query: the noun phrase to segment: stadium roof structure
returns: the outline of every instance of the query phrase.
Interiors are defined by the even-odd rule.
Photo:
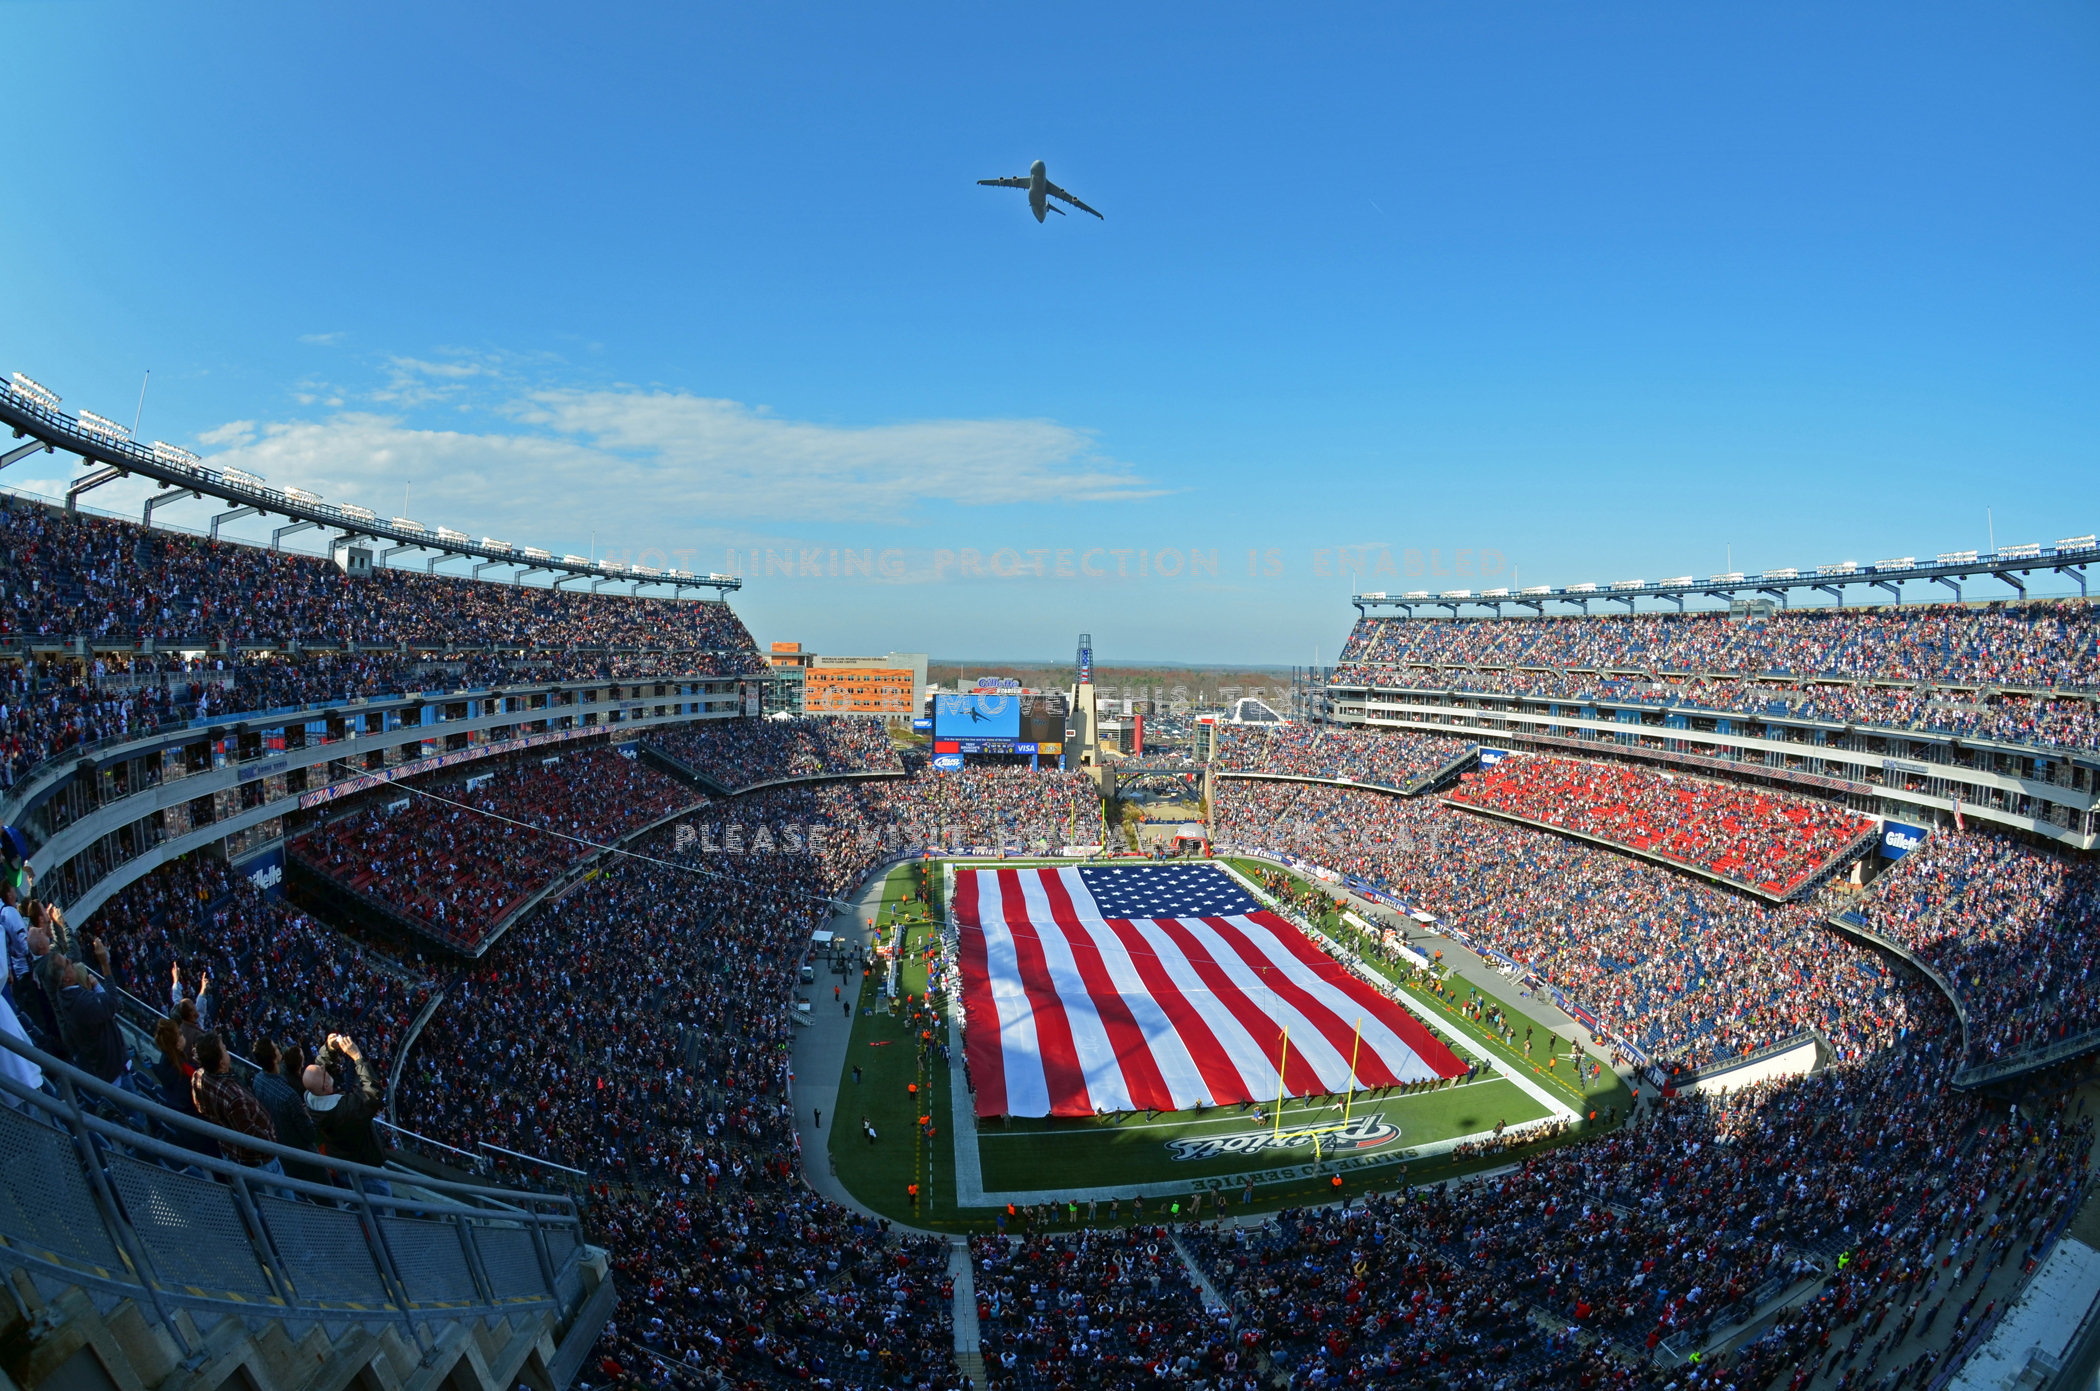
[[[1843,605],[1847,586],[1865,584],[1886,591],[1900,603],[1905,582],[1927,582],[1947,587],[1959,603],[1963,598],[1961,583],[1976,576],[1999,578],[2025,599],[2025,577],[2039,571],[2068,575],[2087,594],[2085,566],[2100,559],[2100,536],[2065,538],[2048,547],[2037,543],[2003,547],[1991,552],[1966,551],[1942,553],[1927,561],[1908,556],[1864,565],[1849,561],[1804,568],[1776,568],[1753,574],[1739,572],[1696,577],[1532,587],[1359,593],[1350,600],[1362,614],[1384,605],[1399,609],[1412,618],[1415,608],[1443,608],[1454,617],[1465,607],[1490,609],[1499,618],[1505,604],[1542,614],[1548,602],[1577,607],[1586,615],[1592,602],[1624,603],[1631,614],[1641,598],[1673,602],[1681,613],[1688,596],[1735,600],[1744,595],[1771,596],[1785,605],[1792,591],[1826,592]]]
[[[427,528],[407,518],[380,519],[367,508],[329,502],[295,488],[273,488],[262,478],[237,469],[215,469],[190,451],[157,440],[145,447],[131,438],[131,429],[87,410],[71,416],[59,409],[60,397],[17,372],[10,380],[0,380],[0,422],[28,443],[0,452],[0,470],[39,452],[68,452],[97,468],[67,489],[66,508],[74,511],[79,495],[133,473],[165,484],[168,490],[145,501],[143,522],[150,527],[155,508],[179,500],[209,496],[234,504],[234,510],[214,517],[210,533],[215,539],[222,522],[253,515],[285,517],[289,524],[273,531],[273,549],[288,535],[317,527],[339,529],[331,547],[361,538],[394,543],[384,556],[407,550],[434,551],[426,570],[454,557],[478,560],[474,574],[496,565],[515,565],[514,582],[539,571],[559,575],[552,587],[588,579],[594,591],[612,583],[671,588],[674,598],[688,589],[740,590],[740,578],[594,560],[483,537],[478,543],[450,528]]]

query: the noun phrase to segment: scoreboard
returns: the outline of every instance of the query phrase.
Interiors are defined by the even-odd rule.
[[[974,691],[934,696],[933,734],[935,753],[1011,753],[1055,756],[1062,752],[1068,706],[1062,693],[1035,694],[1010,691]]]

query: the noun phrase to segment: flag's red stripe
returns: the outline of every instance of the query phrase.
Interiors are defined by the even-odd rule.
[[[1037,870],[1053,912],[1054,930],[1062,931],[1080,974],[1110,1042],[1133,1105],[1161,1111],[1175,1110],[1175,1102],[1143,1033],[1120,992],[1114,986],[1101,959],[1100,950],[1081,928],[1060,872],[1054,869]]]
[[[959,962],[963,985],[967,1039],[966,1051],[975,1088],[975,1112],[982,1118],[1006,1113],[1006,1083],[999,1022],[991,996],[985,939],[979,914],[977,872],[966,871],[955,875],[955,911],[959,929]]]
[[[1264,978],[1281,998],[1287,1001],[1318,1030],[1346,1064],[1354,1053],[1356,1078],[1361,1086],[1378,1087],[1393,1085],[1400,1081],[1375,1048],[1358,1045],[1354,1020],[1340,1018],[1327,1004],[1290,978],[1285,970],[1236,924],[1221,916],[1202,919],[1253,969],[1267,968]]]
[[[1176,919],[1164,918],[1153,921],[1173,939],[1215,997],[1231,1012],[1265,1056],[1277,1056],[1283,1052],[1281,1041],[1283,1027],[1244,994],[1196,937]],[[1326,1090],[1323,1083],[1297,1050],[1292,1050],[1287,1054],[1283,1089],[1287,1094],[1300,1095]]]
[[[1052,983],[1036,927],[1028,920],[1027,905],[1018,880],[1019,870],[1006,869],[996,871],[1006,922],[1014,941],[1021,982],[1028,996],[1053,1115],[1090,1116],[1094,1111],[1063,1005]]]
[[[1272,913],[1264,911],[1247,916],[1273,929],[1295,957],[1316,969],[1332,984],[1372,1012],[1440,1076],[1448,1078],[1462,1074],[1468,1070],[1447,1045],[1402,1004],[1389,999],[1320,950],[1300,932]]]
[[[1123,944],[1152,998],[1168,1018],[1195,1063],[1214,1104],[1228,1104],[1251,1100],[1250,1081],[1243,1078],[1201,1014],[1191,1005],[1167,973],[1153,946],[1129,920],[1111,919],[1106,923]]]

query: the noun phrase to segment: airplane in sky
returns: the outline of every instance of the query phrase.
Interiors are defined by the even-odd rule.
[[[1044,161],[1035,160],[1027,176],[978,180],[980,185],[1018,188],[1027,190],[1030,206],[1038,223],[1045,221],[1045,211],[1056,211],[1063,215],[1065,211],[1047,200],[1054,198],[1104,220],[1103,215],[1058,186],[1048,181]]]

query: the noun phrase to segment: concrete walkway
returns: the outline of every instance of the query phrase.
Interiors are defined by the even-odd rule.
[[[970,1258],[967,1238],[951,1238],[949,1274],[953,1284],[953,1343],[959,1365],[965,1356],[978,1355],[981,1350],[981,1339],[974,1290],[974,1269]]]
[[[792,1047],[796,1116],[806,1183],[821,1196],[870,1217],[881,1217],[854,1198],[838,1180],[829,1144],[832,1126],[853,1109],[850,1095],[841,1104],[841,1088],[854,1085],[845,1078],[854,1014],[860,1008],[863,978],[857,969],[842,977],[830,974],[820,960],[815,983],[797,986],[796,994],[812,1002],[812,1024],[795,1028]],[[890,871],[884,869],[851,899],[848,909],[834,916],[829,926],[853,948],[870,951],[874,937],[866,925],[879,908]],[[868,1003],[873,1004],[879,986],[872,976],[866,982]],[[895,1230],[916,1230],[891,1220]],[[821,1110],[822,1127],[814,1120]],[[834,986],[842,998],[832,999]],[[849,1114],[844,1123],[855,1123]]]
[[[1206,1309],[1218,1313],[1230,1314],[1231,1310],[1229,1302],[1214,1285],[1184,1244],[1178,1232],[1171,1232],[1170,1239],[1172,1246],[1201,1297]]]

